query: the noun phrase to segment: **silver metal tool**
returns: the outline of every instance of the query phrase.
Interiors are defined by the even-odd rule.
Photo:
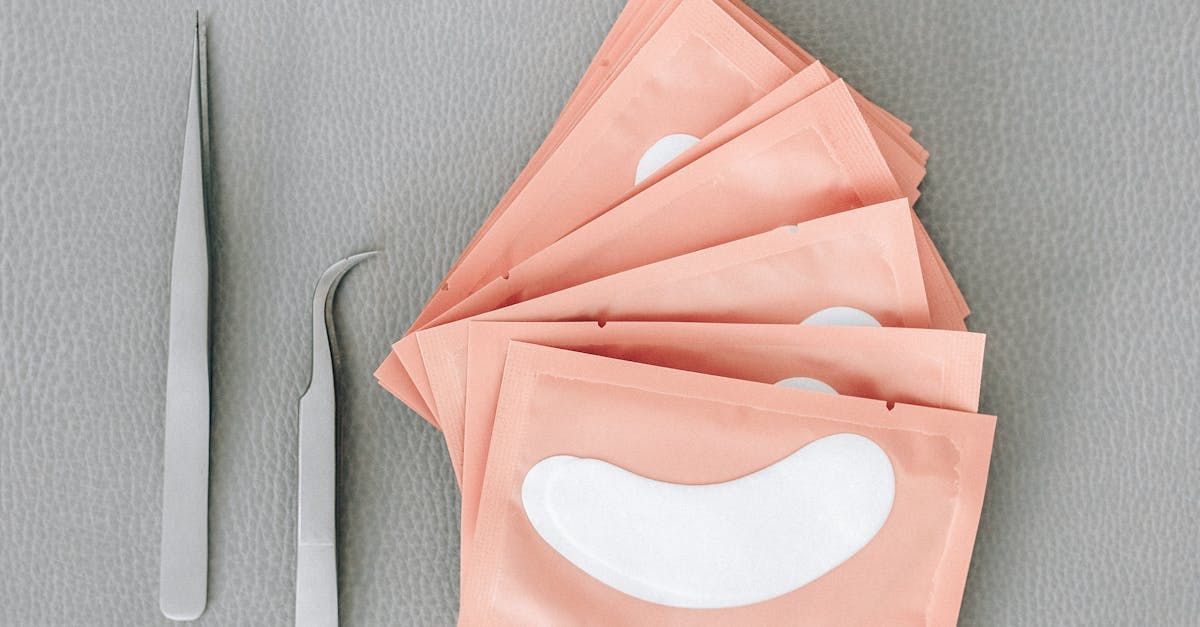
[[[160,609],[167,618],[180,621],[197,619],[205,609],[207,596],[209,428],[210,413],[209,382],[209,267],[205,206],[207,146],[206,52],[204,30],[197,12],[191,78],[175,234],[171,266],[169,340],[166,390],[160,581]]]
[[[369,252],[348,257],[336,263],[324,272],[317,283],[312,303],[312,369],[310,385],[299,401],[299,477],[295,624],[299,627],[329,627],[338,625],[338,601],[336,557],[335,504],[335,472],[336,409],[334,384],[332,318],[333,294],[342,276],[360,262],[376,254]]]

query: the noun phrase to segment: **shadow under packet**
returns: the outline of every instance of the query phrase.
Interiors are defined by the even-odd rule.
[[[877,325],[930,328],[928,305],[920,273],[909,210],[903,199],[785,227],[679,257],[636,268],[472,318],[421,331],[398,342],[394,350],[435,406],[449,416],[462,416],[469,320],[514,321],[595,321],[636,320],[771,323],[799,323],[826,309],[837,308],[832,317],[850,312],[849,319]],[[443,430],[457,472],[461,428]]]
[[[480,507],[479,523],[462,591],[459,625],[575,624],[584,619],[601,624],[794,625],[798,620],[817,625],[956,624],[983,501],[995,423],[993,416],[797,390],[514,342],[509,347]]]
[[[601,326],[592,322],[471,322],[469,326],[464,412],[461,421],[445,420],[445,429],[463,426],[461,533],[460,564],[467,570],[503,371],[509,343],[515,341],[694,372],[836,394],[969,412],[977,412],[986,336],[968,332],[905,328],[675,322],[615,322]]]

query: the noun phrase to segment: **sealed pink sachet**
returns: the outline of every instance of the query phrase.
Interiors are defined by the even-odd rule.
[[[866,97],[741,0],[628,0],[539,147],[486,216],[402,337],[392,343],[375,375],[380,384],[440,431],[461,496],[459,625],[954,625],[957,620],[986,485],[995,418],[979,412],[985,338],[965,329],[970,307],[917,212],[930,155],[914,138],[912,127]]]
[[[708,247],[784,224],[790,224],[899,196],[895,181],[877,149],[845,85],[839,82],[824,88],[601,215],[492,281],[429,324],[434,326],[484,312],[624,270]],[[955,296],[942,279],[937,251],[921,246],[925,240],[918,237],[918,250],[932,311],[935,304],[950,303]],[[947,318],[935,317],[937,326],[961,329],[961,317],[950,311]],[[921,227],[913,215],[914,226]]]
[[[430,327],[474,315],[632,268],[744,237],[786,224],[791,224],[897,198],[902,195],[846,86],[839,81],[814,93],[638,193],[514,267],[433,321]]]
[[[721,100],[738,94],[732,85],[723,85],[718,73],[690,83],[684,76],[634,102],[624,90],[637,89],[649,58],[665,64],[662,71],[685,72],[697,53],[681,47],[671,59],[663,54],[686,28],[694,36],[707,42],[733,66],[774,67],[784,71],[771,78],[759,73],[758,84],[772,90],[782,84],[790,72],[800,71],[813,63],[813,58],[794,46],[782,45],[778,34],[765,31],[762,20],[742,5],[704,0],[685,0],[658,4],[646,32],[647,38],[597,96],[594,106],[579,114],[578,123],[565,128],[549,150],[539,156],[538,169],[519,179],[519,188],[505,198],[463,254],[412,328],[420,328],[480,285],[588,219],[658,169],[698,143],[711,146],[705,135],[714,125],[700,133],[689,127],[685,117],[697,113],[700,119],[726,121],[733,113],[720,108]],[[857,102],[866,108],[876,135],[910,198],[916,198],[916,185],[924,175],[923,163],[911,154],[923,153],[891,119],[859,96]],[[675,88],[684,85],[722,90],[720,98],[683,93],[662,101]],[[587,174],[597,170],[620,172],[626,168],[634,174],[623,184],[621,176],[592,177]],[[633,119],[613,119],[620,107],[637,104],[639,114]],[[623,135],[633,122],[650,134],[639,140]],[[720,37],[708,34],[706,29],[720,31]],[[656,116],[666,116],[669,122],[663,125]]]
[[[459,625],[665,624],[678,625],[953,625],[956,621],[983,499],[995,421],[992,416],[827,394],[670,369],[514,342],[509,348],[480,507],[478,528],[464,580]]]
[[[746,322],[801,322],[825,308],[838,307],[861,312],[861,317],[884,326],[930,327],[928,306],[915,247],[910,210],[902,200],[836,214],[630,270],[475,317],[480,320],[660,320]],[[436,402],[460,402],[467,326],[461,321],[418,332],[400,341],[394,349],[428,404],[436,409]]]
[[[697,372],[843,395],[972,412],[977,411],[984,345],[983,335],[965,332],[902,328],[667,322],[610,322],[602,327],[590,322],[471,322],[469,334],[464,414],[460,418],[443,413],[443,430],[462,428],[462,564],[468,561],[505,359],[511,340]]]
[[[448,278],[413,324],[412,330],[462,317],[462,311],[476,312],[497,296],[497,281],[513,273],[520,262],[636,191],[652,189],[664,178],[805,97],[836,77],[742,3],[723,0],[674,0],[663,2],[632,2],[626,7],[546,141],[455,263]],[[855,107],[862,110],[876,152],[882,155],[902,194],[915,201],[926,154],[908,135],[908,127],[851,90]],[[962,329],[967,307],[921,223],[914,221],[932,315],[939,327]],[[699,88],[682,77],[719,57],[755,85],[756,95],[728,110],[720,108],[724,98],[740,93],[728,85],[721,85],[721,97],[690,98],[670,90]],[[416,386],[423,375],[407,371],[391,360],[379,368],[379,382],[436,426],[436,411]],[[591,176],[597,169],[608,172],[633,171],[632,180],[621,182],[622,176]],[[696,119],[698,132],[679,132],[685,119]],[[701,82],[707,90],[721,83],[719,72]],[[459,302],[485,286],[488,293],[468,303]],[[654,260],[677,254],[678,248],[659,252]],[[651,260],[628,258],[622,268]],[[656,84],[644,97],[630,94]],[[631,118],[627,108],[635,105],[639,114]],[[677,78],[662,84],[664,74]],[[740,234],[725,233],[723,242]],[[679,99],[693,103],[680,108]]]

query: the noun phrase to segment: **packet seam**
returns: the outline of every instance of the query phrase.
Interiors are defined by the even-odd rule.
[[[438,415],[446,417],[442,426],[442,431],[452,461],[457,460],[455,473],[460,485],[462,481],[463,449],[462,425],[460,419],[456,425],[452,419],[462,416],[461,403],[456,401],[453,391],[465,389],[464,383],[459,375],[459,369],[449,367],[449,361],[441,358],[431,360],[424,357],[426,342],[419,341],[424,336],[418,334],[419,345],[422,352],[422,358],[425,363],[432,394]],[[428,338],[430,352],[440,355],[447,354],[446,335],[436,334]],[[446,382],[451,382],[450,394],[446,394]],[[446,408],[442,408],[443,400],[452,404]]]
[[[503,531],[512,523],[503,516],[488,516],[496,518],[495,524],[487,525],[484,516],[492,510],[484,506],[487,500],[506,499],[516,481],[517,468],[501,467],[501,462],[508,466],[508,460],[515,452],[516,443],[528,428],[528,407],[536,376],[528,366],[533,354],[523,351],[508,353],[504,370],[518,373],[519,377],[507,390],[502,382],[501,393],[497,406],[496,416],[505,416],[514,423],[503,429],[493,430],[475,530],[475,545],[471,552],[476,565],[475,574],[472,578],[473,604],[476,608],[492,608],[496,589],[504,574],[499,560],[507,544]],[[480,574],[495,570],[497,576],[479,582]],[[501,489],[489,491],[489,487]]]
[[[821,115],[818,126],[829,131],[821,134],[829,149],[832,158],[839,162],[850,181],[855,181],[855,192],[861,203],[868,205],[886,201],[904,196],[873,135],[845,82],[839,79],[824,89],[834,88],[847,96],[832,101],[838,115]],[[882,197],[872,197],[876,193],[880,193]],[[876,186],[887,187],[880,191]]]

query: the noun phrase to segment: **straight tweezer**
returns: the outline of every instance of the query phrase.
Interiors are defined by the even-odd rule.
[[[195,620],[205,611],[207,593],[209,445],[210,396],[209,379],[209,266],[205,206],[207,112],[206,45],[203,25],[197,12],[193,56],[174,244],[171,266],[169,339],[166,391],[160,575],[160,609],[167,618],[178,621]]]

